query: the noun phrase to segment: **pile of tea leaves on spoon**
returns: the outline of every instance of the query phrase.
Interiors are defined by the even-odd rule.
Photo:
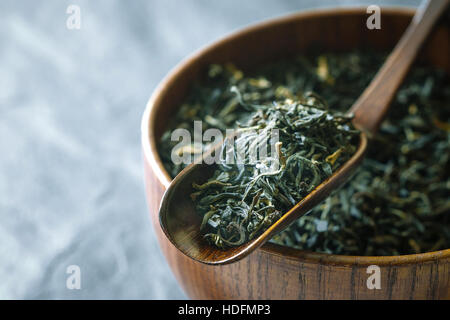
[[[275,102],[269,105],[258,105],[248,104],[239,97],[240,103],[248,109],[254,110],[246,124],[240,125],[236,132],[242,133],[235,141],[235,149],[232,153],[231,164],[224,144],[222,149],[219,166],[212,177],[204,184],[192,184],[196,192],[191,195],[196,204],[197,212],[203,216],[202,229],[211,231],[204,236],[212,243],[220,248],[239,246],[259,235],[327,178],[356,151],[359,133],[351,124],[352,117],[335,111],[330,111],[320,97],[308,93],[303,102],[287,99],[283,102]],[[261,145],[265,148],[270,145],[276,154],[258,158],[256,152]],[[237,150],[243,150],[240,164],[237,158]]]

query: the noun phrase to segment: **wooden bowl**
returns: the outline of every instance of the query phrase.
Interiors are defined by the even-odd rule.
[[[175,68],[156,89],[147,106],[142,123],[142,140],[144,153],[146,192],[151,215],[160,246],[177,279],[190,298],[197,299],[450,299],[450,249],[423,254],[381,257],[345,256],[307,252],[268,243],[241,262],[223,266],[211,266],[200,264],[186,257],[173,246],[161,230],[158,218],[160,200],[171,179],[164,169],[157,151],[157,143],[169,120],[183,101],[192,82],[199,78],[209,64],[233,62],[243,69],[285,56],[304,52],[310,46],[317,46],[330,51],[344,51],[355,48],[392,49],[408,25],[414,13],[414,9],[400,8],[382,9],[382,30],[369,30],[366,26],[367,15],[365,8],[347,8],[305,12],[273,20],[247,28],[209,46],[190,57]],[[450,34],[448,29],[440,27],[432,34],[422,53],[421,59],[450,71]],[[367,282],[369,275],[366,268],[371,265],[379,265],[381,278],[381,289],[368,289]]]

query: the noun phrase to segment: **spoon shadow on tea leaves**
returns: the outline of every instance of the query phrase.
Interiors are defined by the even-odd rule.
[[[214,265],[233,263],[243,258],[261,246],[273,236],[286,228],[293,222],[305,214],[328,197],[331,193],[345,184],[352,176],[363,160],[371,138],[375,135],[391,103],[424,42],[435,24],[450,2],[450,0],[427,0],[417,11],[410,25],[373,80],[349,111],[354,117],[352,122],[355,127],[361,131],[358,149],[343,165],[260,235],[239,246],[220,249],[210,244],[204,237],[205,233],[201,229],[203,217],[197,213],[194,202],[190,196],[193,192],[193,183],[201,184],[209,179],[217,168],[216,164],[208,165],[203,162],[193,164],[184,169],[172,182],[163,197],[159,213],[160,224],[164,232],[173,245],[183,253],[196,261],[207,264]]]

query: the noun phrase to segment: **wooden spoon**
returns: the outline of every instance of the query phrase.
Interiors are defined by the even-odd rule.
[[[418,10],[406,32],[374,79],[350,110],[354,115],[353,125],[362,131],[358,150],[344,165],[329,178],[323,182],[261,235],[240,246],[226,249],[219,249],[211,245],[203,238],[204,234],[200,229],[202,218],[195,210],[195,206],[190,196],[193,191],[192,182],[201,183],[206,181],[214,172],[216,165],[192,164],[180,173],[172,182],[163,197],[159,213],[161,227],[172,244],[189,257],[200,262],[213,265],[227,264],[240,260],[262,245],[274,235],[285,229],[294,221],[306,213],[329,196],[331,192],[343,185],[352,175],[364,158],[368,143],[368,139],[375,135],[390,104],[422,45],[435,23],[444,11],[450,0],[428,0]]]

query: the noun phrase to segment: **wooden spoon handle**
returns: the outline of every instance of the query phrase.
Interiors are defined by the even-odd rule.
[[[402,83],[415,59],[420,48],[431,31],[434,25],[449,4],[450,0],[427,0],[425,4],[418,9],[410,25],[405,33],[376,76],[350,110],[355,116],[353,123],[359,129],[365,132],[370,137],[376,133],[383,119],[385,114],[399,87]]]

